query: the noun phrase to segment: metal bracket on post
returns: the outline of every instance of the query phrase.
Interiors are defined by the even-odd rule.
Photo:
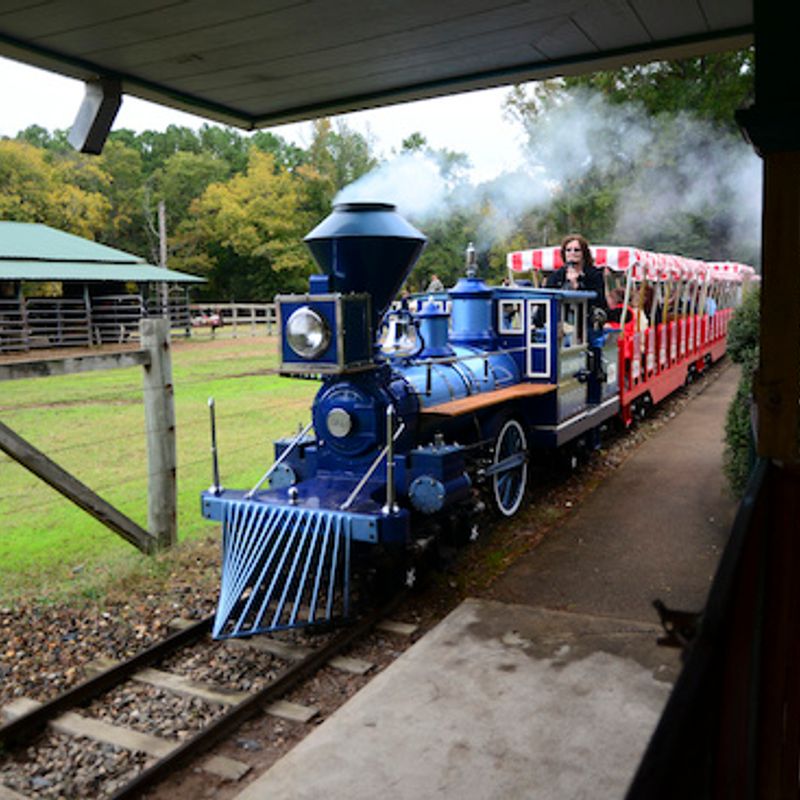
[[[102,150],[122,102],[121,82],[115,79],[102,78],[86,83],[85,95],[67,138],[73,148],[83,153],[99,155]]]

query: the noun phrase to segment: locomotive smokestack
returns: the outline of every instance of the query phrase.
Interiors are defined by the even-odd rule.
[[[305,242],[324,273],[330,276],[331,291],[346,293],[368,292],[372,298],[373,331],[378,324],[424,249],[427,238],[399,215],[392,204],[376,203],[346,203],[335,205],[332,213],[305,237]]]

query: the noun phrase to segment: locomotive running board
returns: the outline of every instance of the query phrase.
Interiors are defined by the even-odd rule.
[[[350,609],[350,563],[352,520],[348,514],[322,509],[299,508],[246,501],[227,502],[223,524],[223,556],[221,588],[212,634],[215,639],[249,636],[255,634],[323,624],[348,617]]]

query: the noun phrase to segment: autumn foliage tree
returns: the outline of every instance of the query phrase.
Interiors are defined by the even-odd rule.
[[[313,266],[301,240],[308,227],[306,216],[301,210],[302,186],[289,172],[276,168],[274,156],[254,148],[250,151],[247,170],[227,181],[213,183],[192,203],[190,212],[178,231],[179,246],[173,263],[177,268],[203,275],[209,281],[208,292],[211,297],[270,301],[277,291],[301,290]]]
[[[107,180],[102,171],[88,165],[83,173],[73,162],[53,160],[48,152],[25,142],[0,140],[0,218],[7,221],[40,222],[94,240],[104,226],[110,205],[103,193]]]

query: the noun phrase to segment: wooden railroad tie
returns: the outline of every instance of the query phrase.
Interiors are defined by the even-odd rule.
[[[228,690],[208,684],[201,683],[176,674],[150,668],[146,668],[134,674],[132,680],[180,695],[198,698],[210,703],[230,706],[239,704],[249,697],[249,693]],[[319,708],[278,700],[265,707],[264,711],[269,714],[286,720],[298,722],[308,722],[319,713]],[[105,671],[119,664],[112,659],[98,659],[87,664],[86,669],[89,674],[95,674]]]
[[[81,715],[74,712],[66,712],[50,721],[49,727],[55,732],[71,736],[84,737],[106,744],[117,746],[128,750],[141,752],[156,758],[162,758],[182,744],[156,736]],[[240,761],[222,756],[215,756],[205,760],[202,766],[205,771],[227,780],[237,781],[250,770],[250,766]],[[12,720],[38,709],[42,704],[32,699],[21,697],[2,707],[3,718]],[[0,785],[0,800],[11,800],[22,795],[4,795],[3,791],[11,792]]]
[[[311,648],[304,647],[290,642],[285,642],[265,636],[257,636],[252,638],[226,639],[225,644],[231,648],[252,649],[265,652],[287,661],[298,661],[306,657],[312,652]],[[330,666],[341,671],[357,675],[364,675],[374,668],[374,664],[364,660],[340,656],[336,656],[328,662]],[[191,626],[195,622],[181,618],[170,620],[169,627],[175,630],[182,630]]]

